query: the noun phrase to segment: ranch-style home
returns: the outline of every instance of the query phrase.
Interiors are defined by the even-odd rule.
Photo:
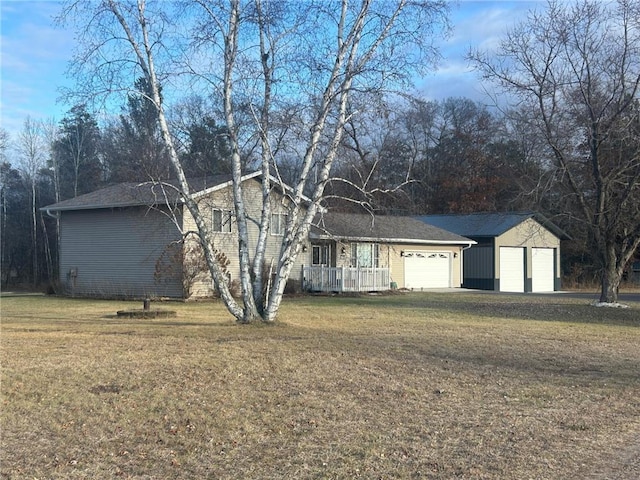
[[[476,243],[469,239],[409,217],[393,216],[374,216],[366,214],[352,214],[331,212],[317,216],[310,234],[311,256],[306,258],[307,266],[303,267],[303,285],[308,290],[355,291],[397,288],[416,289],[461,287],[462,251]],[[374,284],[375,288],[361,288],[361,286]]]
[[[214,295],[212,281],[191,241],[185,241],[181,232],[195,231],[195,224],[175,189],[157,182],[117,184],[42,208],[48,214],[60,220],[59,281],[64,293],[75,296],[178,298],[204,297]],[[473,245],[474,241],[409,217],[391,217],[325,212],[318,216],[291,274],[292,283],[308,291],[378,291],[393,288],[417,289],[439,287],[460,287],[462,276],[462,250]],[[224,175],[191,181],[190,187],[210,223],[217,252],[224,258],[229,281],[238,280],[237,232],[234,220],[230,176]],[[267,264],[278,257],[286,213],[282,193],[274,180],[272,191],[275,200],[266,255]],[[259,220],[262,209],[260,171],[243,177],[243,189],[248,215]],[[250,241],[257,239],[257,227],[250,221]]]
[[[476,213],[463,215],[430,215],[415,217],[420,220],[474,240],[476,244],[464,252],[464,264],[462,286],[468,288],[512,292],[550,292],[559,290],[561,285],[560,254],[560,241],[570,238],[565,232],[542,215],[531,213]]]

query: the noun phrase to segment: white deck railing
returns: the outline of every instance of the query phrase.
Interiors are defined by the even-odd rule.
[[[381,291],[390,289],[390,276],[388,268],[367,268],[345,267],[303,266],[303,281],[305,289],[310,291],[333,292],[358,292]]]

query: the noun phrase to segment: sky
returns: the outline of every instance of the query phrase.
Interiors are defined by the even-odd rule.
[[[55,26],[53,19],[59,11],[60,5],[58,1],[12,0],[0,0],[0,126],[13,137],[21,130],[27,115],[36,120],[61,120],[71,107],[60,101],[60,87],[73,85],[73,81],[65,75],[74,47],[74,32],[61,29]],[[476,75],[471,69],[464,57],[470,47],[489,49],[497,43],[506,30],[517,21],[524,18],[528,9],[545,4],[538,1],[516,1],[463,0],[451,3],[452,36],[439,44],[444,58],[437,71],[417,82],[418,89],[426,98],[441,99],[454,96],[464,96],[480,102],[483,98],[483,90]]]

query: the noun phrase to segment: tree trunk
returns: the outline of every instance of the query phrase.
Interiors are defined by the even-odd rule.
[[[54,278],[54,273],[53,260],[50,245],[48,231],[47,233],[46,223],[42,214],[39,215],[42,230],[43,234],[43,243],[44,251],[46,262],[47,274],[47,278],[49,285],[53,285],[55,283]]]
[[[167,148],[170,162],[177,176],[180,192],[184,199],[184,204],[196,224],[200,243],[202,247],[208,267],[217,290],[230,313],[235,317],[238,322],[244,322],[252,320],[251,313],[248,308],[240,306],[232,296],[223,271],[216,257],[209,228],[199,208],[198,204],[192,195],[176,148],[171,135],[165,113],[158,80],[156,75],[154,57],[152,51],[152,42],[149,37],[148,24],[145,15],[145,5],[143,1],[138,2],[138,25],[141,35],[141,43],[136,40],[117,2],[109,1],[109,9],[113,13],[124,30],[127,40],[134,51],[149,87],[151,95],[150,99],[155,106],[161,134],[164,144]],[[235,183],[236,172],[234,172],[234,187]]]
[[[615,249],[613,246],[608,246],[606,252],[605,263],[602,274],[601,281],[601,286],[600,303],[617,303],[619,287],[622,279],[622,270],[618,268],[618,261]]]
[[[32,244],[32,250],[33,288],[37,287],[39,279],[38,258],[38,249],[37,226],[36,182],[35,178],[31,178],[31,222]]]
[[[601,282],[601,289],[600,302],[605,303],[617,303],[620,284],[621,284],[625,268],[631,261],[640,246],[640,237],[638,237],[632,242],[624,243],[620,250],[616,249],[612,244],[606,248],[606,256],[604,260],[604,265]]]
[[[617,303],[618,299],[618,291],[620,283],[620,279],[615,272],[611,272],[610,269],[606,269],[602,276],[600,300],[601,303]]]

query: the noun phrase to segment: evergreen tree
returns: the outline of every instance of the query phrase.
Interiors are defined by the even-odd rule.
[[[150,90],[147,82],[143,77],[135,81],[135,92],[128,96],[126,113],[119,116],[119,122],[105,130],[103,146],[108,182],[113,183],[132,181],[167,180],[171,175],[170,165],[165,147],[162,140],[157,119],[156,108],[150,98]]]
[[[59,170],[59,189],[61,199],[68,199],[95,190],[100,187],[103,182],[103,169],[100,157],[100,131],[97,123],[93,116],[87,111],[85,105],[77,105],[70,110],[60,123],[59,134],[53,145],[53,154]]]
[[[183,167],[187,176],[192,176],[196,177],[221,174],[226,174],[231,172],[231,152],[228,140],[228,133],[226,128],[222,126],[218,126],[213,118],[205,115],[200,123],[192,123],[188,129],[188,150],[183,156]]]

